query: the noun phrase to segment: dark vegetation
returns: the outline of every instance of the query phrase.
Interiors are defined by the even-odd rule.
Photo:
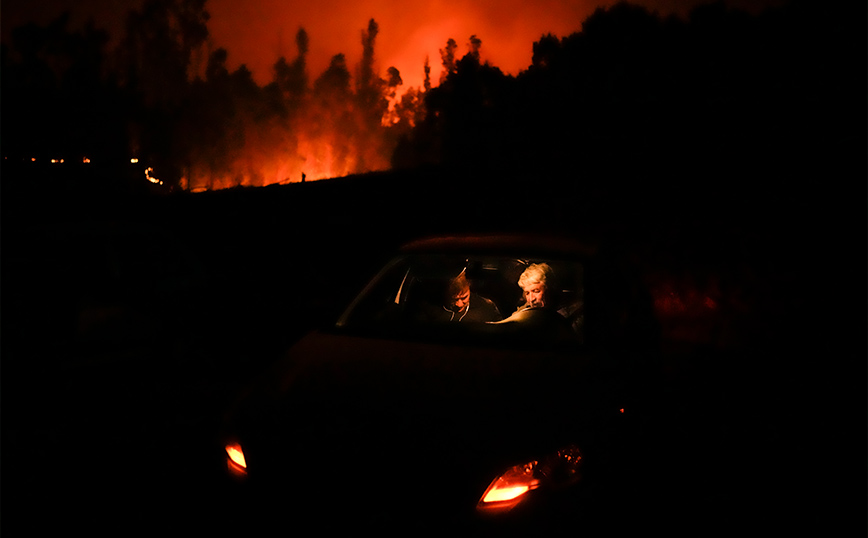
[[[155,170],[168,188],[221,187],[299,181],[303,172],[330,158],[334,175],[435,164],[502,172],[521,180],[569,175],[574,183],[598,170],[664,189],[673,182],[646,176],[661,170],[684,179],[691,188],[730,184],[742,178],[777,176],[840,161],[861,147],[864,75],[859,28],[836,9],[798,0],[756,15],[732,9],[721,2],[696,7],[686,19],[662,16],[626,2],[594,12],[572,36],[544,35],[533,45],[532,65],[514,77],[479,59],[483,41],[472,35],[465,54],[451,37],[441,51],[438,86],[431,88],[432,67],[426,61],[424,87],[403,89],[400,73],[392,66],[382,76],[374,54],[379,25],[372,19],[361,33],[362,60],[350,67],[339,53],[321,75],[309,74],[306,57],[311,38],[302,27],[296,35],[297,56],[275,60],[272,81],[261,88],[244,66],[228,72],[226,49],[207,52],[208,16],[204,0],[151,0],[129,17],[124,35],[111,50],[107,33],[91,26],[73,31],[63,17],[46,27],[19,27],[3,50],[3,163],[64,158],[68,165],[86,157],[99,164],[136,157]],[[127,178],[114,167],[102,189],[142,188],[141,177]],[[278,154],[284,162],[279,171],[268,168]],[[404,93],[390,112],[388,102],[397,93]],[[758,187],[747,179],[733,190]],[[307,143],[330,150],[307,151]]]
[[[2,328],[4,529],[51,525],[42,512],[58,514],[57,527],[104,530],[177,521],[195,526],[229,512],[215,478],[220,457],[211,458],[219,413],[237,388],[307,330],[330,322],[400,242],[430,234],[519,231],[595,236],[634,261],[651,292],[663,332],[671,395],[682,413],[674,426],[698,466],[706,453],[756,457],[737,484],[726,482],[716,460],[702,462],[696,478],[726,516],[753,525],[755,514],[768,529],[822,527],[864,508],[865,451],[866,141],[864,15],[797,0],[755,16],[716,3],[696,8],[686,20],[667,18],[627,3],[596,11],[573,36],[541,36],[528,69],[513,77],[480,60],[478,37],[463,56],[452,39],[443,47],[441,84],[408,90],[390,127],[381,124],[387,98],[401,86],[399,72],[380,77],[374,63],[375,21],[361,34],[365,56],[354,77],[340,54],[318,78],[308,75],[305,59],[308,35],[297,33],[298,57],[275,61],[273,82],[260,88],[246,69],[226,70],[227,50],[202,56],[207,33],[205,1],[157,0],[132,15],[118,49],[107,51],[108,35],[94,27],[72,32],[63,18],[46,28],[22,27],[2,53]],[[185,193],[180,179],[193,168],[248,184],[258,157],[296,146],[293,127],[303,125],[306,138],[324,137],[346,160],[351,177],[289,185]],[[816,468],[829,446],[857,448],[858,462],[844,469]],[[843,476],[861,484],[851,500],[820,499]],[[860,416],[842,431],[828,419],[854,409]],[[142,164],[159,169],[163,187],[146,182]]]

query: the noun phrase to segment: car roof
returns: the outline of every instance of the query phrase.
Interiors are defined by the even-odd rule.
[[[400,251],[405,254],[436,253],[510,255],[574,258],[572,257],[590,257],[597,253],[598,247],[595,242],[564,236],[533,234],[508,234],[506,235],[456,235],[424,238],[404,244]]]

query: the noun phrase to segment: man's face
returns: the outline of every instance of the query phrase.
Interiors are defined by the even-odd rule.
[[[527,306],[538,308],[545,306],[545,284],[537,282],[538,283],[532,283],[524,288],[524,296]]]
[[[467,288],[454,295],[451,298],[451,306],[453,310],[460,312],[464,310],[467,306],[469,302],[470,294],[470,290],[471,289]]]

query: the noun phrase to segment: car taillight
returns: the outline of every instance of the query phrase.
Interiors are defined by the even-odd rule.
[[[247,475],[247,469],[246,462],[243,451],[240,444],[236,442],[229,443],[224,447],[228,458],[227,460],[230,470],[237,474],[243,475]]]
[[[540,482],[533,471],[538,464],[537,460],[525,464],[512,467],[493,481],[486,490],[479,502],[480,506],[504,508],[512,507],[519,502],[522,495],[538,487]]]
[[[578,448],[571,445],[555,452],[540,460],[536,460],[512,467],[495,479],[484,492],[477,504],[477,510],[488,513],[496,513],[510,510],[524,500],[529,492],[539,488],[559,489],[573,484],[579,481],[582,456]]]

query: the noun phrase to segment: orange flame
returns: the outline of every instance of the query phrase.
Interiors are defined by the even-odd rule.
[[[327,136],[316,138],[299,138],[298,143],[279,152],[268,154],[253,141],[238,149],[237,156],[229,166],[229,172],[213,173],[202,167],[188,170],[181,180],[180,185],[182,189],[198,192],[241,186],[265,186],[275,184],[284,184],[342,177],[357,173],[385,170],[390,167],[389,159],[372,151],[365,153],[352,144],[341,152]]]

